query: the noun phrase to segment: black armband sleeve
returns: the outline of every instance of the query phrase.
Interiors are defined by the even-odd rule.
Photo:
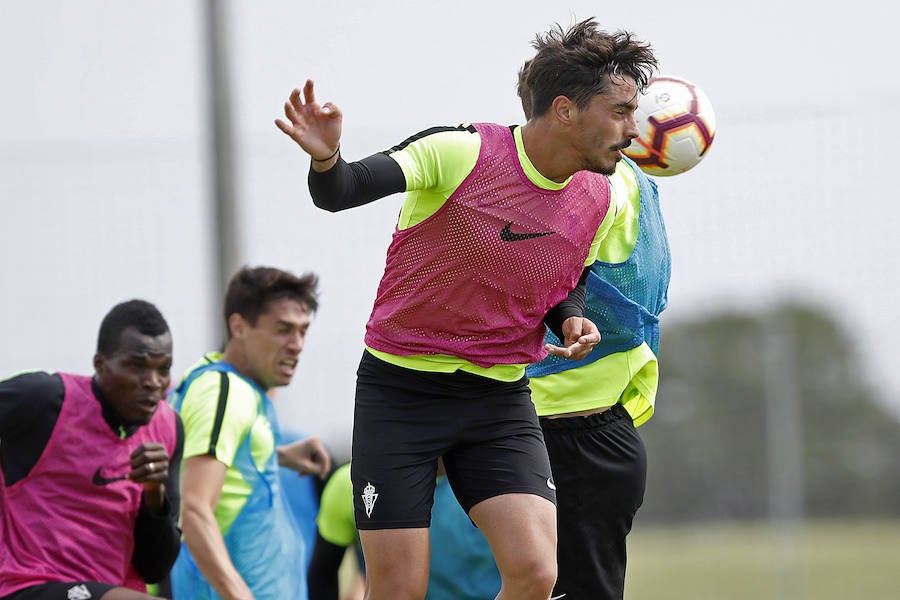
[[[164,505],[162,514],[156,514],[151,511],[142,503],[135,524],[135,545],[132,559],[132,563],[146,583],[156,583],[163,579],[169,572],[178,554],[180,547],[180,531],[177,526],[174,512],[167,497]]]
[[[586,266],[577,284],[566,298],[548,312],[544,319],[545,323],[552,333],[564,343],[564,337],[562,331],[562,325],[567,318],[574,316],[582,317],[584,315],[586,300],[586,282],[591,269]]]
[[[165,501],[161,514],[156,514],[149,510],[142,501],[135,525],[135,543],[132,563],[140,575],[148,583],[158,583],[168,575],[179,553],[181,532],[177,525],[180,508],[179,473],[183,451],[184,431],[180,418],[176,414],[176,446],[169,463],[169,474],[165,484]]]
[[[392,194],[406,191],[406,179],[398,163],[383,153],[378,153],[361,160],[349,163],[339,157],[334,166],[327,171],[317,172],[311,168],[308,177],[309,189],[315,206],[331,212],[335,212],[363,205]]]

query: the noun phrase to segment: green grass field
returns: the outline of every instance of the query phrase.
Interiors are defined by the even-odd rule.
[[[875,521],[853,522],[836,521],[808,523],[797,529],[793,537],[789,528],[774,530],[765,523],[752,525],[717,525],[672,527],[644,526],[638,523],[629,538],[629,558],[625,598],[631,600],[900,600],[900,521]]]

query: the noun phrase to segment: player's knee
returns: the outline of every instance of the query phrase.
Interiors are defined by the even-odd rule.
[[[540,565],[535,567],[531,572],[532,586],[536,589],[540,589],[548,598],[552,591],[558,575],[556,560],[552,561],[543,561]]]
[[[515,561],[501,573],[504,583],[504,587],[533,591],[534,595],[529,594],[529,597],[548,597],[552,591],[557,578],[557,565],[554,557],[542,560],[539,556],[532,559],[525,558]]]

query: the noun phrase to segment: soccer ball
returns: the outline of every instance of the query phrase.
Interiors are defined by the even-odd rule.
[[[706,154],[712,144],[716,129],[716,123],[712,105],[703,91],[686,79],[670,76],[659,76],[651,79],[639,101],[635,116],[640,134],[624,152],[650,176],[670,176],[682,173],[696,166]]]

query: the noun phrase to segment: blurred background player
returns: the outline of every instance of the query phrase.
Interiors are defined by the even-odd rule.
[[[364,577],[365,567],[354,518],[352,485],[350,477],[350,463],[345,463],[337,468],[325,483],[319,503],[319,510],[316,517],[316,534],[311,553],[307,575],[310,598],[318,600],[362,600],[364,593]],[[352,582],[342,582],[345,588],[341,594],[342,583],[339,572],[349,549],[356,550],[356,565],[359,571],[353,574]]]
[[[180,421],[166,402],[172,359],[172,339],[168,325],[155,306],[140,299],[115,305],[104,318],[99,329],[93,377],[62,373],[30,372],[0,382],[0,595],[5,600],[74,600],[92,598],[119,600],[147,598],[146,583],[160,581],[168,572],[178,552],[180,534],[176,525],[178,506],[178,476],[183,438]]]
[[[279,465],[307,474],[326,475],[330,469],[330,457],[316,437],[279,447],[280,435],[275,408],[267,394],[270,389],[291,383],[313,313],[317,308],[317,278],[310,273],[300,277],[272,267],[243,268],[232,277],[223,302],[228,339],[223,353],[208,353],[189,371],[171,398],[185,425],[185,456],[182,483],[183,510],[182,523],[184,540],[171,577],[175,600],[199,600],[210,598],[271,600],[306,599],[304,540],[279,483]]]
[[[645,446],[636,428],[653,414],[658,382],[659,315],[666,306],[671,264],[668,241],[655,183],[626,157],[610,177],[616,209],[616,221],[600,246],[586,282],[586,316],[594,321],[601,333],[601,341],[581,361],[562,361],[552,355],[527,368],[532,394],[544,435],[557,488],[559,574],[553,596],[570,599],[615,600],[623,598],[626,566],[626,538],[644,495],[647,467]],[[527,62],[520,73],[518,90],[526,117],[532,119]],[[554,333],[547,332],[547,343],[559,343]]]
[[[321,496],[325,485],[332,473],[328,473],[323,476],[310,476],[300,473],[296,469],[286,466],[279,466],[279,480],[290,510],[299,529],[305,547],[303,570],[307,571],[316,539],[317,527],[316,521],[319,510]],[[307,434],[298,430],[282,430],[281,441],[282,447],[310,438]],[[268,395],[272,398],[272,389]]]

